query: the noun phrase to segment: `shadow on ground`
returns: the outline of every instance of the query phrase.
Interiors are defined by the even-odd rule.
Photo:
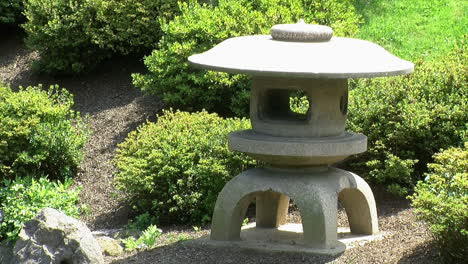
[[[306,254],[288,253],[280,253],[260,252],[251,250],[235,248],[215,248],[198,245],[194,245],[192,241],[184,241],[160,247],[147,251],[143,251],[131,256],[111,262],[111,263],[116,264],[132,263],[137,264],[159,263],[168,264],[192,263],[195,264],[201,263],[232,264],[254,264],[297,263],[317,263],[315,264],[327,263],[337,258],[328,256],[315,256]]]
[[[431,241],[428,243],[421,244],[412,250],[410,253],[403,256],[398,262],[398,264],[424,263],[431,263],[435,264],[440,263],[444,263],[441,257],[438,249],[436,246],[434,241]]]
[[[392,194],[387,191],[385,186],[377,185],[370,185],[374,195],[377,209],[377,213],[379,217],[384,217],[396,215],[400,212],[411,208],[410,201],[403,197],[399,197]]]

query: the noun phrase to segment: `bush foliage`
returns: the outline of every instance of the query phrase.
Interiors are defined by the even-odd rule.
[[[218,195],[225,183],[248,166],[254,165],[253,161],[242,154],[229,151],[227,147],[227,134],[232,131],[246,128],[251,125],[246,119],[223,119],[214,114],[204,112],[194,113],[165,111],[163,115],[159,116],[157,123],[147,123],[139,127],[137,131],[131,132],[126,140],[120,144],[114,160],[118,171],[115,177],[116,188],[126,194],[127,201],[140,213],[149,212],[158,218],[159,222],[190,222],[197,223],[209,220]]]
[[[145,92],[158,95],[169,105],[186,110],[198,110],[205,109],[216,112],[224,116],[247,116],[249,100],[249,81],[245,76],[209,71],[200,71],[189,67],[187,58],[191,55],[205,51],[224,40],[231,37],[256,34],[268,34],[272,25],[282,23],[294,23],[301,18],[310,23],[325,24],[333,27],[335,35],[353,35],[357,30],[357,24],[359,20],[350,1],[338,0],[331,1],[319,0],[219,0],[217,6],[204,6],[192,1],[180,4],[180,15],[173,20],[162,24],[161,28],[164,34],[156,50],[144,59],[149,73],[133,75],[134,84]]]
[[[455,50],[439,62],[423,63],[418,63],[413,74],[401,77],[371,79],[359,80],[352,84],[356,87],[350,91],[350,98],[348,120],[348,127],[350,131],[361,132],[368,136],[368,151],[352,162],[364,171],[370,171],[370,177],[376,182],[388,185],[390,190],[404,195],[409,187],[413,187],[427,169],[426,164],[433,161],[432,157],[439,149],[454,146],[460,146],[468,137],[468,86],[466,70],[468,58],[466,52],[466,42],[462,42]]]
[[[70,109],[73,103],[72,96],[65,90],[61,90],[56,86],[51,86],[48,91],[44,91],[39,87],[20,88],[19,92],[13,92],[8,86],[0,85],[0,175],[9,178],[28,176],[48,176],[52,179],[62,179],[72,176],[82,156],[82,148],[87,138],[88,130],[77,112]]]
[[[90,36],[92,43],[97,45],[101,48],[109,49],[120,54],[126,54],[134,52],[145,51],[155,47],[161,36],[161,32],[158,19],[171,19],[177,11],[177,1],[171,0],[92,0],[92,6],[95,16],[95,20],[86,24],[86,34]]]
[[[23,1],[21,0],[3,0],[1,1],[0,2],[0,24],[16,24],[22,20]]]
[[[70,189],[72,181],[67,179],[63,182],[54,182],[50,181],[46,178],[40,178],[37,180],[31,177],[26,177],[13,180],[4,180],[0,184],[0,209],[3,213],[3,221],[0,221],[0,241],[4,240],[15,241],[22,227],[25,222],[34,218],[38,211],[45,207],[50,207],[59,210],[72,217],[76,217],[80,214],[80,210],[78,206],[79,196],[80,189]]]
[[[31,49],[39,51],[40,60],[35,63],[35,70],[51,74],[66,73],[78,73],[92,69],[96,64],[113,54],[126,54],[148,50],[154,48],[161,35],[158,19],[171,19],[177,11],[177,1],[167,0],[79,0],[75,1],[63,0],[25,0],[25,13],[27,21],[23,26],[27,34],[26,40],[27,46]]]
[[[87,67],[91,67],[103,59],[109,56],[109,52],[92,43],[91,37],[86,32],[87,24],[94,20],[93,15],[96,11],[92,5],[88,5],[86,1],[82,0],[75,1],[63,0],[28,0],[24,2],[25,6],[25,15],[27,20],[23,27],[27,35],[25,41],[28,48],[39,51],[40,59],[34,63],[34,70],[51,74],[62,73],[76,73],[85,71]]]
[[[468,253],[468,218],[468,142],[465,142],[464,148],[452,148],[435,155],[435,159],[436,163],[428,165],[429,171],[424,182],[422,181],[418,183],[415,189],[415,194],[411,197],[413,206],[419,218],[425,221],[430,225],[430,229],[441,249],[442,254],[448,261],[448,263],[461,263],[466,260]]]

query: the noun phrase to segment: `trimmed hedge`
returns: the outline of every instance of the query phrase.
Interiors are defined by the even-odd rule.
[[[432,156],[441,149],[453,146],[459,146],[468,139],[468,78],[466,73],[468,57],[466,53],[466,41],[461,41],[456,49],[439,62],[418,63],[413,74],[401,77],[369,79],[359,80],[353,83],[354,88],[350,92],[350,96],[348,120],[348,130],[362,133],[368,136],[368,151],[349,162],[360,171],[370,172],[368,176],[375,182],[387,185],[390,191],[402,195],[406,194],[422,176],[427,170],[427,164],[433,161]]]
[[[465,142],[464,148],[451,148],[435,155],[434,158],[436,163],[428,165],[429,171],[424,182],[422,181],[417,184],[414,195],[410,197],[412,200],[412,204],[418,217],[428,223],[443,256],[447,261],[447,263],[461,263],[465,261],[468,254],[468,212],[468,142]]]
[[[180,3],[180,15],[173,20],[162,24],[161,28],[164,34],[156,50],[144,60],[149,73],[145,74],[133,74],[133,83],[146,93],[158,95],[169,105],[180,109],[192,111],[204,109],[214,111],[223,116],[247,116],[248,112],[250,84],[247,78],[242,75],[231,75],[224,73],[209,71],[201,71],[189,67],[187,58],[191,55],[205,51],[224,40],[231,37],[258,34],[268,34],[272,25],[282,23],[294,23],[301,18],[310,23],[325,24],[333,27],[335,35],[352,35],[357,31],[358,17],[354,12],[354,8],[350,1],[340,0],[232,0],[219,0],[217,6],[204,6],[192,1],[188,3]]]
[[[177,12],[177,1],[171,0],[93,0],[87,2],[92,2],[95,16],[93,21],[87,23],[83,21],[87,25],[85,30],[86,34],[90,37],[93,44],[97,45],[101,48],[107,49],[120,54],[128,54],[134,52],[138,52],[147,51],[155,47],[162,34],[160,28],[159,19],[171,19]]]
[[[63,0],[25,0],[25,14],[27,21],[22,25],[27,35],[25,41],[28,48],[39,52],[40,58],[33,65],[33,69],[39,72],[51,74],[70,73],[77,73],[82,72],[94,66],[105,58],[110,56],[110,52],[93,43],[91,37],[86,32],[86,28],[89,23],[94,20],[94,15],[97,11],[93,5],[88,5],[88,1],[82,0],[75,1]]]
[[[129,134],[126,140],[119,145],[114,161],[118,171],[115,177],[115,187],[126,195],[126,199],[138,213],[148,212],[157,218],[159,222],[199,223],[209,221],[216,201],[217,196],[227,181],[248,167],[256,164],[253,160],[240,153],[229,151],[227,147],[227,134],[232,131],[250,127],[250,122],[245,119],[223,119],[214,114],[203,112],[195,113],[164,111],[163,115],[158,117],[157,123],[148,122]]]
[[[0,209],[3,213],[3,221],[0,221],[0,241],[5,240],[12,242],[16,240],[20,230],[22,229],[24,223],[34,218],[38,211],[45,207],[50,207],[61,211],[70,216],[75,217],[79,216],[80,212],[80,208],[78,205],[80,189],[71,189],[72,181],[68,179],[63,182],[54,182],[42,177],[37,180],[31,177],[25,177],[12,180],[3,180],[0,184]]]
[[[177,1],[169,0],[78,0],[74,1],[64,0],[25,0],[25,14],[27,21],[23,26],[27,34],[26,43],[29,48],[38,51],[41,58],[35,62],[34,70],[51,74],[74,74],[91,70],[95,66],[103,60],[115,54],[125,54],[148,51],[155,47],[161,36],[161,32],[158,19],[171,19],[177,12]]]
[[[65,90],[61,90],[56,86],[51,86],[48,91],[41,90],[42,86],[36,87],[20,88],[18,92],[13,92],[9,87],[0,84],[0,175],[10,178],[30,176],[32,177],[47,176],[53,179],[62,179],[72,176],[82,157],[82,148],[86,141],[88,132],[85,124],[77,112],[70,109],[73,104],[73,96]]]

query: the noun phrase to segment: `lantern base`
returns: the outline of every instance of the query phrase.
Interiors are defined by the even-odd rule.
[[[345,227],[338,227],[337,231],[338,235],[338,243],[334,248],[326,249],[308,247],[303,244],[303,232],[301,224],[286,224],[276,228],[257,228],[254,222],[242,227],[241,236],[241,241],[221,241],[211,240],[206,236],[198,239],[187,241],[188,243],[219,248],[220,247],[236,249],[246,249],[264,252],[279,252],[296,253],[316,255],[338,256],[347,249],[363,245],[369,242],[383,239],[386,234],[382,233],[375,235],[361,235],[351,233],[349,228]]]
[[[367,137],[361,133],[344,132],[341,136],[313,138],[303,137],[287,137],[273,136],[260,133],[253,130],[243,130],[230,133],[228,137],[229,149],[242,152],[258,160],[271,164],[282,166],[302,166],[331,164],[339,162],[351,155],[358,154],[366,151],[367,147]]]
[[[337,205],[339,200],[345,208],[350,226],[351,232],[355,234],[372,235],[378,233],[378,226],[375,202],[371,189],[362,178],[350,172],[334,168],[310,170],[267,168],[258,168],[245,171],[228,182],[219,195],[216,204],[213,217],[211,236],[211,240],[218,241],[242,241],[241,225],[249,204],[256,198],[256,210],[257,228],[266,228],[272,230],[284,224],[290,197],[299,209],[302,219],[303,233],[300,247],[304,247],[318,251],[328,252],[332,255],[344,251],[343,247],[338,240],[337,229]]]

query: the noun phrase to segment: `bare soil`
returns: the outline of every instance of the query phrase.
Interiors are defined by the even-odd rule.
[[[84,150],[85,154],[76,179],[76,184],[83,187],[81,197],[82,202],[90,207],[89,213],[81,218],[92,230],[121,227],[131,216],[131,210],[117,199],[118,195],[112,185],[115,169],[111,162],[117,145],[124,140],[127,134],[148,119],[154,120],[156,114],[163,106],[158,98],[145,95],[132,86],[130,73],[145,71],[141,59],[126,57],[116,58],[103,64],[89,74],[77,77],[54,77],[37,75],[30,70],[29,65],[39,55],[26,49],[22,41],[23,36],[16,30],[0,29],[0,82],[8,83],[13,87],[42,84],[46,86],[56,84],[69,90],[75,97],[75,109],[85,115],[89,115],[89,123],[92,134]],[[300,254],[274,253],[265,253],[240,249],[227,249],[203,247],[180,241],[181,234],[190,238],[200,237],[209,233],[209,225],[196,233],[191,227],[177,226],[162,227],[164,232],[159,246],[151,250],[128,253],[119,257],[106,257],[107,263],[289,263],[440,263],[439,253],[425,225],[417,221],[407,201],[393,197],[378,187],[373,187],[377,202],[380,230],[390,233],[383,240],[371,242],[348,250],[338,257],[315,256]],[[298,213],[292,209],[290,216],[292,222],[300,221]],[[339,212],[339,225],[347,225],[344,212]]]

